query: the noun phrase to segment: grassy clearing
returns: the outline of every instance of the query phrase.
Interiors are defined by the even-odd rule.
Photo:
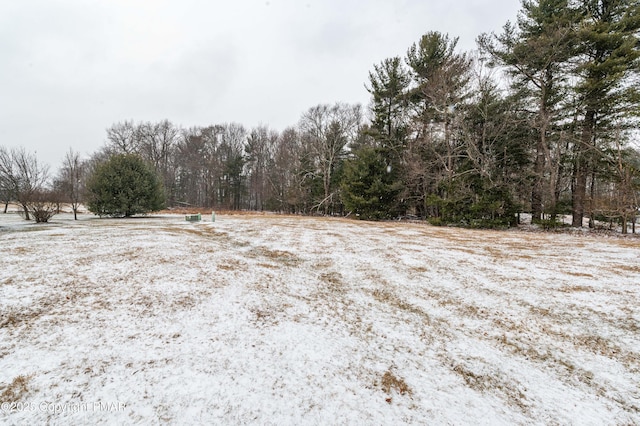
[[[450,229],[411,223],[370,223],[339,219],[257,215],[221,216],[215,222],[185,223],[179,215],[144,219],[63,221],[28,234],[10,231],[0,234],[0,288],[3,292],[0,316],[0,392],[9,398],[71,403],[96,399],[124,400],[128,409],[120,413],[96,413],[89,418],[72,413],[0,414],[0,423],[174,423],[316,423],[329,418],[339,423],[400,423],[473,424],[478,418],[494,424],[597,422],[623,424],[640,423],[640,345],[637,338],[640,327],[640,248],[621,238]]]

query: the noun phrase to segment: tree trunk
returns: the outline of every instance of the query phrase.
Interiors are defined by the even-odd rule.
[[[584,209],[586,197],[586,186],[589,168],[588,167],[587,155],[589,147],[591,144],[595,121],[595,111],[591,109],[586,112],[582,128],[582,136],[580,141],[576,146],[576,154],[574,170],[574,177],[572,199],[572,227],[581,227],[584,216]]]
[[[327,171],[323,179],[324,198],[323,202],[324,216],[328,215],[328,211],[329,207],[328,203],[330,190],[330,171]]]
[[[28,208],[25,204],[22,204],[23,212],[24,210],[25,220],[31,220],[31,219]]]
[[[558,213],[558,205],[562,191],[561,178],[559,177],[564,175],[564,171],[562,165],[563,164],[558,164],[556,169],[554,186],[553,191],[553,205],[551,214],[551,218],[554,223],[557,219]]]
[[[544,154],[540,141],[538,144],[534,167],[534,179],[535,179],[532,190],[531,202],[532,218],[532,223],[540,222],[543,217],[542,192],[543,188],[542,179],[543,181],[544,161]]]
[[[5,201],[4,214],[7,214],[8,210],[8,208],[9,202],[7,201]]]
[[[547,164],[551,167],[551,158],[547,141],[547,133],[550,122],[549,111],[547,103],[549,95],[552,89],[553,74],[551,68],[547,67],[545,71],[545,78],[541,88],[542,92],[540,97],[540,101],[538,114],[539,126],[539,136],[536,148],[536,156],[534,166],[534,182],[532,194],[532,223],[543,220],[544,211],[543,198],[545,167]]]
[[[577,163],[574,170],[574,181],[572,199],[572,227],[581,227],[583,223],[584,211],[584,204],[586,196],[586,189],[587,173],[583,158],[580,158]]]
[[[595,171],[592,171],[591,178],[590,189],[589,208],[588,212],[589,220],[589,229],[595,229],[595,224],[593,211],[594,211],[595,188],[595,184],[596,178]]]

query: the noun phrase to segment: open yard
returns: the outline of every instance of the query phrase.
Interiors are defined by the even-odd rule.
[[[640,424],[640,239],[511,231],[477,231],[404,223],[370,223],[347,220],[264,215],[218,216],[216,222],[187,223],[180,215],[121,220],[56,216],[49,225],[26,224],[15,213],[0,216],[0,423],[11,424],[386,424],[613,424]]]

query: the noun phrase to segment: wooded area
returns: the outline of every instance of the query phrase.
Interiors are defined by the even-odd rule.
[[[353,215],[366,219],[423,218],[435,223],[480,227],[511,226],[517,224],[517,212],[531,212],[534,222],[554,226],[559,215],[571,214],[574,227],[582,226],[584,218],[620,222],[626,234],[628,221],[634,223],[640,204],[640,147],[638,143],[640,40],[640,6],[633,0],[524,0],[517,22],[507,23],[500,32],[479,35],[477,52],[458,52],[457,37],[430,31],[409,47],[405,55],[385,59],[372,67],[366,86],[372,97],[369,108],[342,103],[316,105],[302,114],[298,123],[280,132],[263,125],[249,130],[236,122],[184,129],[166,120],[158,122],[119,121],[107,129],[107,145],[88,160],[80,161],[78,154],[70,151],[51,187],[76,206],[81,201],[83,182],[97,164],[116,154],[138,154],[152,166],[162,181],[168,206],[195,206],[207,208],[265,210],[300,214]],[[20,165],[23,158],[42,171],[46,170],[22,150],[0,150],[0,185],[3,201],[18,200],[28,216],[28,199],[45,186],[41,175]]]

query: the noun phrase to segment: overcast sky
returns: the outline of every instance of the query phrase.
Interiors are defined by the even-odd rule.
[[[518,0],[238,0],[0,0],[0,144],[6,147],[23,146],[56,169],[69,147],[87,156],[104,145],[107,126],[119,121],[158,121],[165,118],[182,127],[238,122],[249,128],[263,123],[276,131],[297,123],[301,114],[313,105],[338,101],[368,105],[369,97],[364,86],[372,66],[390,56],[404,56],[408,47],[428,31],[439,31],[460,38],[460,51],[474,50],[476,37],[483,32],[499,31],[507,20],[515,20],[520,4]]]

